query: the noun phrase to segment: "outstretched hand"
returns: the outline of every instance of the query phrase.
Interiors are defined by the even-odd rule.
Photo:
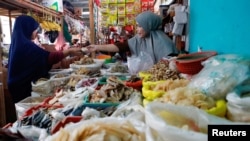
[[[89,52],[93,52],[97,51],[97,50],[95,45],[90,45],[85,48],[87,48]]]
[[[83,54],[82,50],[81,49],[81,48],[72,47],[68,49],[70,57],[71,56],[82,56]]]

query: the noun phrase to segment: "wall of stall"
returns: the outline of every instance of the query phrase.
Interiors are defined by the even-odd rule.
[[[250,45],[250,35],[249,37],[250,29],[250,16],[249,12],[250,0],[243,0],[239,1],[231,0],[190,0],[190,24],[189,28],[190,31],[189,52],[196,52],[199,46],[204,50],[215,50],[219,53],[223,54],[228,53],[234,53],[246,55],[250,55],[249,47]]]

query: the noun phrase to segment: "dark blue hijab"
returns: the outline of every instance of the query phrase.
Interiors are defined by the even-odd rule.
[[[13,102],[17,102],[31,95],[31,82],[48,75],[48,71],[51,69],[51,65],[48,64],[48,60],[49,52],[41,48],[34,43],[33,43],[31,39],[33,31],[34,31],[39,27],[39,23],[38,23],[30,16],[24,15],[17,17],[15,23],[12,35],[11,43],[9,52],[8,73],[8,88],[12,96]]]

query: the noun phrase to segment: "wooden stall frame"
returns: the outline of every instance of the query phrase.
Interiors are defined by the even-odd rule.
[[[90,27],[90,43],[93,44],[95,43],[95,34],[94,19],[94,10],[93,12],[94,6],[94,1],[93,0],[89,0],[89,13]],[[95,57],[95,53],[94,51],[91,55],[92,59],[93,58]]]
[[[5,101],[4,88],[3,81],[4,83],[3,76],[3,67],[1,63],[0,68],[0,127],[4,126],[6,123],[6,116],[5,112],[6,114],[5,105]],[[0,62],[2,62],[2,48],[0,48]],[[0,40],[1,42],[1,38]]]

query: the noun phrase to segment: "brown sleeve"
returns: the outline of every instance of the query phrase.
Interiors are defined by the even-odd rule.
[[[55,51],[57,52],[50,52],[48,59],[48,63],[51,65],[55,64],[62,60],[64,57],[64,56],[63,52],[59,51]]]
[[[128,42],[126,41],[122,42],[118,42],[113,44],[115,45],[119,48],[119,52],[130,52],[129,45],[128,47]]]

